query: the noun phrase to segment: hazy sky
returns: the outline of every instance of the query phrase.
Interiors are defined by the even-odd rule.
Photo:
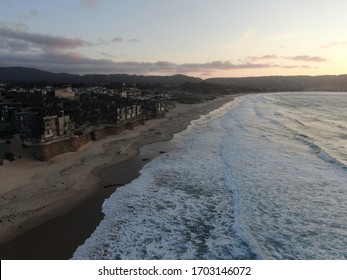
[[[22,66],[38,68],[55,72],[86,73],[117,73],[170,75],[180,73],[204,78],[221,76],[234,77],[247,76],[347,74],[347,0],[162,0],[0,0],[0,66]]]

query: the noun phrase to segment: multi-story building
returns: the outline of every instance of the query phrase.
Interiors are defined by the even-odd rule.
[[[14,133],[15,129],[14,124],[16,109],[16,107],[10,102],[4,102],[4,100],[0,100],[0,136],[5,136],[5,135]]]
[[[32,143],[33,139],[37,139],[37,135],[39,135],[41,130],[40,116],[38,112],[34,111],[31,109],[27,108],[15,114],[15,124],[16,132],[20,133],[24,141],[25,140]]]
[[[51,116],[45,116],[42,118],[42,122],[41,133],[39,141],[42,142],[47,142],[60,139],[60,138],[69,137],[74,134],[74,123],[71,121],[69,116],[65,116],[63,111],[59,116],[55,115]]]
[[[133,104],[135,105],[124,106],[116,108],[117,123],[118,122],[122,122],[134,120],[142,117],[142,114],[141,105]]]

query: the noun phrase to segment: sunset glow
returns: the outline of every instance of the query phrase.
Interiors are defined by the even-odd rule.
[[[334,75],[347,73],[347,18],[345,14],[347,2],[342,0],[318,1],[280,1],[270,0],[258,1],[216,0],[212,1],[184,0],[170,1],[166,0],[128,1],[98,0],[65,0],[59,1],[29,0],[20,0],[10,1],[0,0],[0,66],[21,66],[38,68],[55,72],[84,73],[121,73],[147,75],[162,75],[185,74],[204,78],[225,76],[230,77],[278,75]]]

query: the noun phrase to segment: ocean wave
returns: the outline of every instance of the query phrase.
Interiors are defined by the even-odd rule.
[[[272,102],[263,107],[262,101],[257,109],[258,113],[248,109],[257,107],[256,96],[246,100],[238,110],[232,110],[222,121],[222,125],[227,132],[222,141],[222,154],[226,167],[226,184],[229,188],[235,201],[235,231],[245,240],[257,257],[264,259],[313,259],[346,258],[346,254],[343,250],[341,244],[347,245],[346,241],[339,243],[347,233],[343,229],[346,222],[347,206],[341,201],[346,201],[346,196],[342,194],[347,186],[346,173],[335,168],[337,163],[325,153],[323,149],[312,140],[310,134],[298,122],[274,115],[273,112],[284,112],[274,109]],[[243,127],[247,127],[248,133],[244,133]],[[274,124],[274,117],[280,119]]]
[[[303,134],[297,134],[296,133],[295,138],[303,143],[309,147],[313,153],[314,153],[321,159],[328,163],[333,164],[344,169],[347,169],[347,165],[345,164],[337,158],[327,152],[327,151],[308,136]]]
[[[182,147],[154,159],[142,169],[140,177],[128,185],[120,188],[104,203],[103,208],[105,218],[85,244],[79,247],[74,254],[74,259],[247,259],[254,258],[246,242],[240,239],[233,227],[235,216],[232,196],[229,190],[225,189],[223,164],[220,151],[220,141],[223,131],[213,117],[204,118],[194,122],[190,129],[190,133],[185,132],[173,141],[180,141]]]
[[[279,106],[277,100],[286,97],[286,102],[297,102],[284,95],[271,94],[268,100],[259,94],[240,98],[235,107],[225,107],[193,122],[189,129],[175,136],[173,140],[179,148],[155,158],[141,170],[141,175],[131,183],[118,189],[103,205],[104,219],[89,239],[77,249],[74,255],[74,259],[340,259],[347,258],[346,251],[347,198],[346,193],[347,173],[335,167],[340,164],[310,132],[306,127],[286,117],[286,110]],[[306,123],[299,117],[305,114],[301,111],[296,115],[299,122]],[[299,110],[300,106],[291,106]]]

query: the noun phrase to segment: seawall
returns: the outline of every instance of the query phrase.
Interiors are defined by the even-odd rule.
[[[86,131],[81,135],[74,135],[70,137],[59,140],[52,141],[47,143],[33,144],[30,147],[30,149],[35,158],[42,161],[47,161],[56,156],[69,152],[73,152],[77,151],[85,145],[92,141],[97,141],[102,139],[110,135],[116,135],[127,129],[132,129],[138,125],[142,125],[146,122],[142,119],[138,119],[131,122],[128,122],[116,125],[108,125],[92,128]]]

